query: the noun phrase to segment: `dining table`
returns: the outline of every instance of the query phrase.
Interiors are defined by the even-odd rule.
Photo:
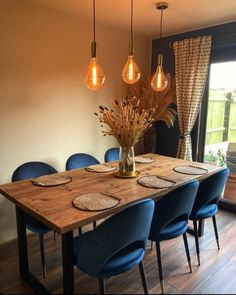
[[[62,185],[50,186],[45,186],[35,185],[32,179],[14,182],[0,185],[0,193],[15,204],[16,211],[17,231],[20,275],[33,289],[37,293],[49,294],[49,292],[43,284],[29,269],[26,226],[23,216],[25,212],[44,224],[61,236],[62,243],[61,246],[62,256],[63,294],[74,294],[75,290],[74,283],[73,242],[73,231],[80,227],[119,212],[135,202],[149,198],[156,199],[163,197],[169,192],[179,186],[194,179],[201,181],[210,175],[215,173],[223,168],[209,163],[194,162],[150,153],[142,156],[151,158],[155,161],[151,163],[136,163],[136,169],[140,174],[134,178],[120,178],[114,176],[114,171],[102,173],[98,173],[89,171],[84,168],[61,172],[60,175],[71,177],[71,181]],[[80,210],[73,205],[73,200],[79,196],[88,193],[94,193],[97,192],[104,192],[116,197],[120,200],[118,205],[106,210],[94,211]],[[137,180],[145,176],[152,176],[152,175],[161,177],[173,182],[172,186],[164,188],[157,188],[142,186]],[[176,172],[174,168],[185,165],[205,169],[205,174],[195,175]],[[118,167],[119,161],[104,163],[110,166]]]

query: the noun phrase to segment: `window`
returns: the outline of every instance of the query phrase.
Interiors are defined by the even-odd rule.
[[[224,191],[223,200],[231,204],[236,205],[236,60],[234,61],[213,63],[210,65],[210,69],[208,93],[208,97],[205,135],[204,156],[204,162],[213,163],[223,167],[226,166],[230,169],[230,175]]]

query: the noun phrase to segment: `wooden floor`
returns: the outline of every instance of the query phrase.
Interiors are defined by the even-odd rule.
[[[188,238],[192,260],[193,273],[190,275],[186,259],[182,237],[161,243],[162,259],[166,293],[171,294],[236,294],[236,214],[224,211],[220,211],[217,216],[217,220],[220,238],[221,249],[219,252],[216,246],[211,219],[206,221],[204,238],[200,238],[201,266],[197,266],[194,238],[188,234]],[[53,239],[53,233],[49,233],[45,235],[45,242],[47,266],[47,278],[43,280],[40,266],[39,245],[37,235],[30,235],[28,239],[31,270],[36,274],[52,293],[62,293],[61,253],[60,255],[61,243],[59,235],[55,242]],[[17,248],[17,243],[14,241],[1,246],[0,249],[0,293],[7,294],[25,294],[34,293],[30,287],[23,281],[19,278]],[[124,274],[111,278],[106,281],[107,292],[111,294],[143,294],[140,276],[137,267]],[[155,246],[152,250],[147,250],[144,263],[150,295],[160,293],[160,289],[156,259]],[[75,269],[75,286],[77,294],[98,294],[98,284],[96,280]]]

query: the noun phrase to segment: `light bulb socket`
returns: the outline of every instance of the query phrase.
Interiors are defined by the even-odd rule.
[[[158,66],[162,66],[163,64],[163,54],[158,54]]]
[[[157,3],[156,4],[156,9],[160,10],[164,10],[168,8],[168,6],[169,6],[167,2],[159,2]]]
[[[129,55],[132,55],[133,57],[134,53],[134,44],[132,40],[129,44]]]
[[[96,58],[97,52],[97,46],[96,42],[92,42],[91,45],[91,56],[92,58]]]

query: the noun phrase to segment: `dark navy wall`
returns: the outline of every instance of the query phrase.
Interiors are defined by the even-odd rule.
[[[236,60],[236,22],[232,22],[227,24],[210,27],[199,30],[192,31],[171,36],[166,37],[161,39],[156,39],[152,41],[152,62],[151,67],[152,73],[155,71],[157,62],[157,57],[159,53],[163,53],[164,57],[163,67],[166,72],[173,74],[175,73],[175,65],[174,52],[171,44],[175,41],[201,36],[208,35],[212,35],[212,41],[211,62],[225,61],[230,60]],[[171,156],[175,157],[177,152],[179,133],[178,120],[176,120],[174,128],[169,128],[162,122],[156,122],[157,136],[157,152],[164,155]],[[193,151],[193,156],[195,160],[197,141],[197,123],[196,123],[192,133]],[[206,94],[204,99],[207,98]]]

